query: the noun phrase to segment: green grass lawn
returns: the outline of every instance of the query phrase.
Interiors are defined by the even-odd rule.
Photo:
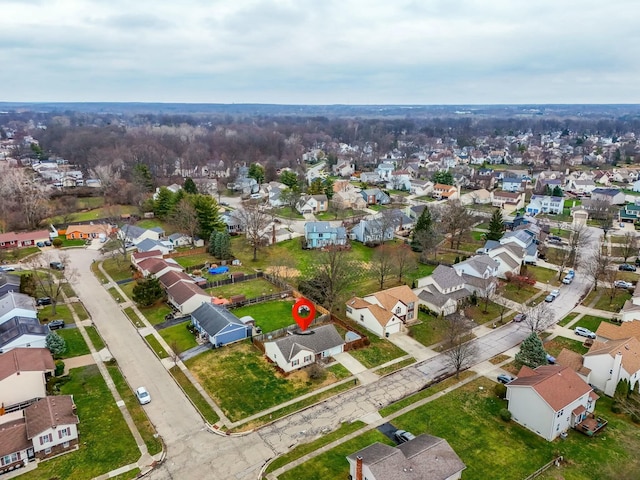
[[[170,369],[170,372],[180,387],[181,387],[196,409],[205,420],[207,422],[212,425],[216,423],[219,419],[219,418],[215,411],[189,379],[178,366],[175,366]]]
[[[125,316],[126,315],[136,328],[141,328],[145,326],[145,324],[140,320],[138,316],[135,312],[132,307],[128,307],[124,309]]]
[[[348,463],[345,457],[373,443],[378,442],[390,445],[395,445],[389,438],[376,430],[371,430],[328,451],[290,470],[279,476],[279,480],[297,480],[301,479],[310,480],[324,480],[347,479],[349,470]]]
[[[120,290],[121,290],[128,299],[131,300],[133,296],[133,289],[137,284],[136,280],[128,283],[119,285]]]
[[[423,312],[419,312],[418,317],[422,322],[409,327],[409,335],[417,341],[426,346],[430,346],[438,343],[443,340],[446,329],[445,323],[438,318],[434,317]]]
[[[580,314],[576,312],[574,312],[569,314],[561,320],[558,324],[558,325],[562,326],[566,326],[567,325]]]
[[[153,334],[146,335],[144,338],[147,342],[153,351],[160,359],[167,358],[169,355],[156,338]]]
[[[165,316],[173,311],[171,309],[165,302],[160,302],[156,304],[149,307],[138,308],[143,315],[152,325],[156,325],[165,321]],[[132,309],[130,318],[137,320],[138,318],[134,311]]]
[[[131,265],[129,261],[124,261],[122,257],[123,256],[119,256],[115,258],[109,258],[103,261],[103,267],[106,273],[110,276],[113,281],[119,281],[131,278],[132,274]]]
[[[150,228],[160,227],[166,231],[167,231],[169,226],[161,220],[156,218],[152,218],[150,219],[144,219],[136,222],[136,226],[146,229],[152,229]]]
[[[413,358],[406,359],[388,366],[379,369],[374,372],[378,375],[381,376],[387,375],[403,368],[416,362],[417,361]]]
[[[544,342],[544,347],[546,352],[556,357],[561,352],[563,348],[576,352],[582,355],[588,351],[588,348],[583,346],[583,340],[575,340],[564,337],[557,336],[550,340]]]
[[[178,264],[187,269],[194,267],[199,267],[207,263],[216,263],[217,260],[214,257],[207,253],[200,253],[187,256],[179,257],[175,258],[175,260]]]
[[[171,348],[175,344],[177,348],[178,352],[183,352],[198,345],[193,334],[187,330],[185,322],[165,329],[160,330],[159,333]]]
[[[205,352],[185,362],[189,369],[208,393],[232,421],[236,421],[310,392],[320,387],[334,383],[337,379],[333,372],[329,372],[325,381],[313,381],[303,372],[296,372],[285,378],[276,372],[273,366],[267,362],[261,353],[250,344],[249,340],[218,349]]]
[[[257,278],[252,280],[225,285],[208,289],[206,289],[207,293],[220,298],[229,298],[235,295],[245,295],[246,298],[254,298],[266,294],[275,293],[281,290],[280,288],[262,278]]]
[[[61,288],[65,295],[69,298],[74,297],[76,296],[75,292],[69,283],[63,283],[61,287]]]
[[[518,303],[523,303],[527,302],[540,291],[533,286],[529,285],[524,285],[519,291],[515,284],[511,283],[506,283],[501,293],[502,296],[510,300],[514,301]]]
[[[611,299],[608,291],[604,291],[601,296],[599,300],[595,304],[594,308],[611,312],[619,312],[627,300],[631,299],[632,295],[628,290],[616,289],[614,298]]]
[[[292,316],[292,309],[294,302],[283,300],[276,300],[237,308],[230,311],[235,315],[240,318],[246,315],[252,316],[256,321],[256,325],[262,328],[263,333],[267,333],[296,323]]]
[[[372,368],[385,363],[396,358],[406,355],[404,351],[387,340],[379,338],[374,334],[370,334],[368,337],[370,341],[370,345],[361,349],[350,351],[349,353],[367,368]]]
[[[79,302],[76,302],[71,304],[71,306],[77,315],[80,321],[86,320],[90,318],[83,304]]]
[[[83,338],[79,329],[77,328],[67,328],[56,330],[56,333],[64,339],[66,343],[66,351],[59,357],[63,359],[89,354],[90,352],[89,348]]]
[[[64,238],[63,240],[62,238],[62,247],[82,247],[84,246],[86,241],[82,239],[68,239]]]
[[[107,368],[119,394],[124,401],[127,409],[131,416],[151,455],[154,455],[162,450],[162,442],[154,435],[158,434],[138,401],[130,386],[125,379],[117,365],[111,363]]]
[[[536,280],[542,283],[547,283],[553,286],[558,286],[562,283],[558,279],[558,271],[538,266],[530,266],[530,265],[526,267],[527,274],[531,274]]]
[[[272,212],[277,216],[285,218],[296,219],[300,220],[304,218],[304,216],[294,209],[285,206],[280,208],[273,209]]]
[[[105,348],[105,344],[101,337],[94,326],[86,326],[85,329],[95,349],[98,351]]]
[[[25,247],[23,248],[7,250],[3,252],[3,258],[8,260],[11,263],[17,262],[17,261],[25,258],[29,256],[40,252],[40,249],[37,247]]]
[[[86,480],[97,477],[122,466],[136,462],[140,455],[134,439],[96,365],[71,369],[69,381],[61,386],[61,393],[73,395],[79,419],[80,450],[40,463],[37,469],[20,477],[28,480],[49,480],[53,478]]]
[[[74,322],[72,314],[69,308],[66,304],[62,303],[58,303],[55,308],[55,314],[53,311],[53,305],[49,305],[42,308],[38,310],[38,319],[42,321],[59,319],[63,319],[67,323],[72,323]]]
[[[485,300],[479,297],[477,305],[471,305],[465,308],[465,315],[469,318],[473,319],[477,324],[484,324],[491,321],[500,321],[500,316],[501,306],[491,301],[488,301],[486,311],[485,310]],[[503,312],[506,313],[508,309]]]
[[[273,461],[267,468],[265,473],[269,473],[307,454],[315,451],[323,446],[341,438],[365,426],[365,423],[361,421],[355,421],[351,423],[343,423],[338,429],[323,436],[311,442],[302,444],[297,446],[292,450]]]
[[[595,332],[599,326],[601,322],[609,322],[606,318],[588,315],[584,315],[578,322],[573,325],[573,328],[580,326],[588,329]]]

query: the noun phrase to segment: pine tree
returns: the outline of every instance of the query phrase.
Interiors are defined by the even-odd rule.
[[[199,194],[190,196],[193,206],[196,211],[198,219],[198,233],[201,238],[209,238],[212,232],[221,230],[224,228],[224,224],[221,219],[220,216],[217,203],[213,198],[207,195]]]
[[[186,193],[191,194],[197,194],[198,192],[197,187],[195,183],[192,178],[188,177],[184,180],[183,189]]]
[[[172,192],[165,187],[161,187],[154,202],[153,208],[154,210],[154,215],[159,218],[162,219],[166,218],[175,204],[174,201],[174,196]]]
[[[515,355],[515,360],[521,364],[534,369],[541,365],[545,365],[548,363],[545,350],[544,350],[542,342],[536,333],[532,332],[522,343],[520,347],[520,351]]]
[[[485,240],[492,240],[497,241],[503,236],[505,229],[502,213],[501,209],[496,209],[493,213],[490,221],[488,231],[485,235]]]
[[[136,285],[133,287],[132,296],[133,301],[140,306],[145,307],[153,305],[157,301],[164,297],[164,291],[158,279],[152,276],[137,281]]]
[[[46,335],[45,341],[45,345],[50,351],[53,356],[58,356],[63,354],[66,350],[66,342],[61,336],[54,332],[52,332]]]
[[[552,192],[552,195],[555,197],[561,197],[565,194],[560,186],[555,186]]]

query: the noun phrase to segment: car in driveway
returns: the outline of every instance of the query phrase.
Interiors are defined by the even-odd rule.
[[[513,322],[519,323],[525,320],[527,316],[523,313],[519,313],[513,318]]]
[[[65,321],[62,319],[57,319],[48,323],[47,325],[51,331],[52,330],[61,329],[65,327]]]
[[[49,265],[51,269],[60,270],[64,270],[65,268],[63,264],[61,262],[57,261],[54,261],[49,263]]]
[[[559,296],[560,292],[560,290],[558,289],[554,289],[548,294],[556,298]]]
[[[586,328],[582,327],[576,327],[574,331],[575,334],[578,335],[586,337],[591,339],[595,339],[596,338],[596,334],[590,330]]]
[[[151,399],[150,395],[146,388],[141,386],[142,387],[137,388],[135,392],[135,394],[140,404],[143,405],[150,403]]]
[[[635,272],[636,270],[636,266],[630,264],[624,263],[626,264],[619,265],[618,270],[623,271],[630,271]]]
[[[395,438],[398,443],[403,443],[407,442],[416,438],[414,434],[405,430],[397,430],[393,433]]]
[[[38,306],[42,306],[51,305],[52,303],[52,301],[50,297],[41,297],[37,299],[36,300],[36,305]]]
[[[546,355],[546,359],[548,363],[554,365],[556,362],[556,358],[550,354],[548,352]]]
[[[634,285],[630,282],[622,280],[616,280],[614,283],[614,287],[617,288],[624,288],[626,289],[634,287],[632,286]]]
[[[515,379],[516,378],[512,376],[507,374],[502,373],[504,374],[499,374],[497,377],[497,381],[503,384],[505,384],[509,383]]]

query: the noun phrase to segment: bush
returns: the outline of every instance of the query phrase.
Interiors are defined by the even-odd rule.
[[[62,375],[64,373],[65,363],[61,360],[56,360],[55,365],[54,375],[57,377]]]
[[[57,237],[52,240],[52,245],[57,248],[60,248],[63,244],[63,240],[59,237]]]
[[[510,422],[512,417],[512,416],[511,412],[507,409],[503,408],[500,412],[500,417],[503,421],[508,422]]]
[[[494,386],[494,392],[498,398],[502,399],[506,399],[507,387],[504,385],[499,383]]]
[[[326,376],[326,370],[315,362],[305,369],[308,376],[311,380],[323,380]]]
[[[619,402],[615,402],[611,405],[611,409],[612,413],[616,413],[617,414],[622,413],[623,409],[622,410],[622,406]]]

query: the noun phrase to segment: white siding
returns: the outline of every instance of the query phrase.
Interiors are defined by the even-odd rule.
[[[35,398],[42,398],[46,396],[46,389],[43,372],[39,371],[21,371],[19,375],[14,374],[0,381],[0,403],[3,403],[5,407]]]

